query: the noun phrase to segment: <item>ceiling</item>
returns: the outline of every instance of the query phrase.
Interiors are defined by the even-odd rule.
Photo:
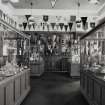
[[[33,9],[51,9],[51,7],[50,0],[20,0],[20,2],[18,3],[12,3],[15,8],[20,9],[30,9],[30,7],[31,9],[30,2],[33,2]],[[77,4],[78,0],[57,0],[55,7],[52,9],[73,9],[71,10],[76,9],[77,9]],[[80,9],[85,10],[92,10],[97,11],[101,6],[102,8],[102,6],[105,2],[105,0],[100,0],[100,3],[96,5],[95,4],[91,4],[87,1],[89,0],[79,0],[79,1],[81,5],[80,4]]]

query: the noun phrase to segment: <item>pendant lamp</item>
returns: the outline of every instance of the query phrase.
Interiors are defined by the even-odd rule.
[[[51,6],[53,8],[54,8],[57,0],[50,0]]]
[[[28,22],[34,22],[35,20],[35,19],[32,15],[32,9],[33,3],[32,2],[30,3],[31,9],[31,15],[28,20],[30,21]]]

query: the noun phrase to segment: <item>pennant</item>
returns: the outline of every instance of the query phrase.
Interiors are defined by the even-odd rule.
[[[65,29],[66,32],[68,28],[68,25],[64,25]]]
[[[87,17],[81,17],[81,22],[82,20],[83,27],[85,27],[87,21]]]
[[[0,18],[2,18],[3,13],[1,9],[0,12]]]
[[[32,24],[34,31],[35,29],[35,24]]]
[[[52,29],[54,30],[56,23],[51,23]]]
[[[88,28],[88,21],[87,23],[86,21],[85,26],[81,27],[85,30],[89,29]]]
[[[76,20],[76,16],[70,16],[70,20],[71,22],[75,22]]]
[[[44,15],[43,17],[43,21],[46,22],[47,22],[49,17],[47,16],[49,15]]]
[[[22,24],[19,24],[19,27],[22,28]]]
[[[76,23],[77,27],[77,28],[81,28],[81,23]]]
[[[95,22],[91,22],[90,25],[91,28],[95,28]]]
[[[57,31],[59,29],[59,25],[57,23],[56,27]]]
[[[47,25],[47,29],[49,32],[49,25]]]
[[[26,29],[27,23],[25,22],[23,22],[24,31]]]
[[[70,31],[71,31],[73,24],[74,23],[69,22],[71,23],[68,23]]]
[[[62,30],[64,26],[64,23],[59,23],[59,25],[61,29]]]
[[[28,24],[28,27],[30,31],[32,25],[30,24]]]
[[[27,20],[28,22],[28,20],[31,15],[25,15],[25,16]]]

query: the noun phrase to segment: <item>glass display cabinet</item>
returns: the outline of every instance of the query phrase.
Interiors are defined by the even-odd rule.
[[[30,38],[28,36],[14,28],[7,23],[3,21],[0,18],[0,105],[20,105],[23,100],[26,96],[30,90],[30,69],[28,68],[29,60],[29,52]]]
[[[80,50],[81,54],[80,53],[81,60],[81,80],[80,78],[81,91],[89,103],[91,105],[105,105],[105,99],[104,101],[105,93],[105,21],[101,23],[92,30],[85,35],[81,37],[81,52]]]
[[[104,70],[105,66],[105,27],[104,25],[102,26],[96,30],[85,37],[81,38],[81,68],[84,70],[89,70],[96,73],[105,73],[105,68]]]
[[[0,44],[1,42],[0,46],[1,44],[0,50],[1,48],[0,53],[0,59],[1,57],[0,68],[1,72],[3,72],[6,76],[13,75],[17,72],[19,72],[20,69],[18,68],[25,66],[25,68],[28,64],[29,52],[29,43],[28,39],[27,39],[20,34],[16,32],[12,29],[8,28],[9,27],[3,24],[0,24],[0,38],[1,36],[0,40],[1,38]]]

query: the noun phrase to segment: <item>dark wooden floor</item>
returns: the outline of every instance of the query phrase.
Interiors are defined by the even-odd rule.
[[[39,78],[31,78],[31,90],[30,94],[29,94],[21,105],[88,105],[88,104],[82,95],[80,91],[80,84],[79,80],[75,79],[71,79],[68,75],[64,74],[46,73],[44,75]]]

